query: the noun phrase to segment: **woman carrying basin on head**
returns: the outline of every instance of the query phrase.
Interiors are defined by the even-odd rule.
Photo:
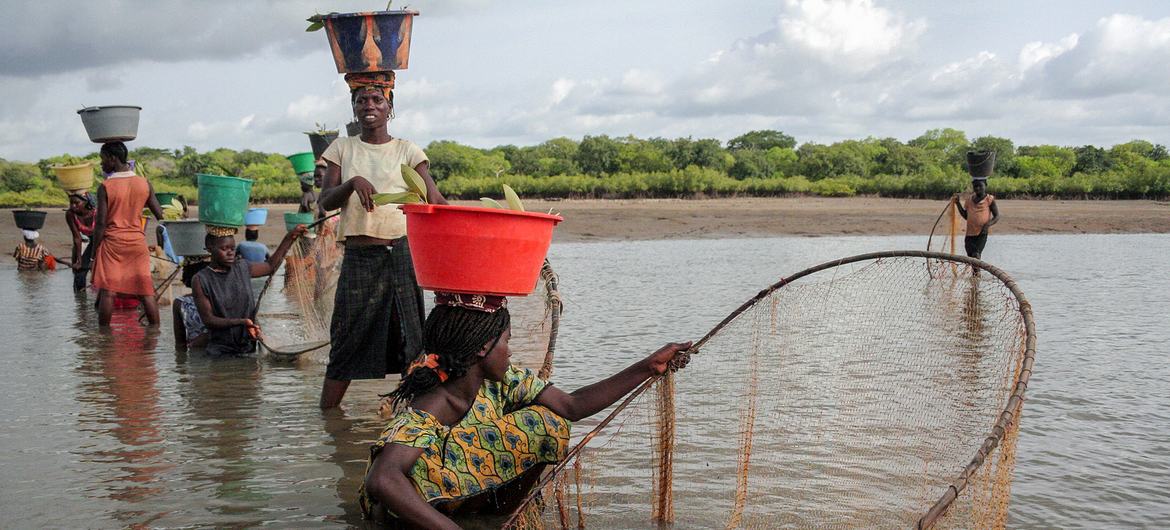
[[[143,304],[150,326],[159,325],[159,314],[150,273],[150,255],[142,224],[142,210],[147,207],[157,220],[162,221],[164,213],[154,194],[151,184],[143,177],[135,174],[128,162],[128,150],[123,142],[107,142],[100,149],[101,167],[108,176],[98,189],[96,221],[91,244],[94,248],[93,283],[99,291],[98,309],[100,326],[108,326],[114,306],[114,296],[119,295],[135,297]],[[83,266],[89,268],[89,260],[84,260]]]

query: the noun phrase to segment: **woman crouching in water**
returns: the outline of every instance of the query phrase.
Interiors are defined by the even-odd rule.
[[[545,466],[563,459],[568,449],[571,422],[588,417],[610,406],[650,377],[664,373],[672,359],[692,343],[672,343],[612,376],[568,394],[538,378],[534,371],[510,365],[510,316],[502,297],[437,293],[436,305],[424,323],[423,354],[414,362],[392,396],[397,413],[372,449],[360,500],[365,517],[407,528],[460,528],[447,516],[480,513],[506,513],[515,509],[539,478]]]

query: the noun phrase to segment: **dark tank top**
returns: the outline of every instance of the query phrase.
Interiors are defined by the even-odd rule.
[[[244,318],[254,318],[254,305],[249,261],[238,258],[227,272],[215,272],[210,266],[204,268],[196,274],[200,287],[210,300],[213,314],[218,317],[231,319]],[[240,355],[255,352],[255,342],[249,337],[245,325],[216,329],[208,327],[209,339],[206,349],[210,355]]]

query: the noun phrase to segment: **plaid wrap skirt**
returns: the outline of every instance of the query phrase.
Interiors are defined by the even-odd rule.
[[[331,347],[326,377],[333,380],[382,379],[388,374],[402,373],[421,350],[424,303],[422,291],[417,283],[406,237],[394,241],[393,246],[346,247],[337,286],[331,324]]]

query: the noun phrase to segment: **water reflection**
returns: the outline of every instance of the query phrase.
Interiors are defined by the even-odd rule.
[[[110,328],[87,338],[76,369],[84,376],[77,400],[82,405],[81,424],[84,431],[114,437],[116,444],[81,444],[78,456],[79,462],[95,464],[94,469],[100,471],[95,481],[100,487],[86,489],[87,495],[128,503],[136,506],[120,508],[112,514],[117,520],[127,523],[148,523],[156,517],[148,509],[151,499],[167,491],[159,476],[173,466],[164,459],[165,439],[160,424],[161,410],[157,385],[158,374],[153,353],[158,344],[159,332],[139,325],[134,312],[116,312],[112,318]],[[82,310],[81,317],[93,317],[92,312]]]
[[[249,357],[213,358],[200,350],[176,357],[174,372],[178,379],[177,394],[186,407],[188,428],[182,431],[185,457],[198,464],[183,466],[183,479],[197,485],[197,489],[212,487],[210,491],[202,492],[209,512],[231,516],[232,524],[255,525],[264,521],[261,514],[270,496],[252,482],[263,455],[256,451],[257,426],[269,420],[258,415],[261,369],[257,359]]]

